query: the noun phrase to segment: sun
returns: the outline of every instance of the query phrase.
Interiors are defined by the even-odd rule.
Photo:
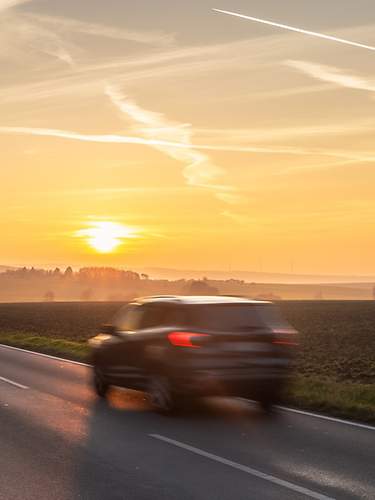
[[[127,226],[118,223],[106,221],[102,221],[98,222],[92,222],[88,228],[77,231],[76,235],[85,238],[87,242],[93,249],[99,253],[112,253],[122,244],[124,239],[133,238],[135,237],[135,230]]]

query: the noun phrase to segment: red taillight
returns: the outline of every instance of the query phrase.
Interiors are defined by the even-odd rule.
[[[207,337],[208,335],[206,334],[186,332],[171,332],[168,336],[170,343],[175,346],[181,347],[200,348],[200,345],[193,344],[193,339],[199,337]]]
[[[274,337],[272,341],[273,344],[287,346],[291,347],[298,346],[297,337],[297,332],[293,331],[286,330],[286,331],[281,330],[279,331],[274,331]]]
[[[278,345],[293,346],[297,346],[298,344],[299,343],[288,340],[273,340],[272,343]]]

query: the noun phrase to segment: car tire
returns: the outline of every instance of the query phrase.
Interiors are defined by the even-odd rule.
[[[154,375],[150,377],[148,391],[149,399],[152,406],[153,406],[154,410],[162,414],[173,414],[179,407],[177,398],[172,389],[171,384],[167,377],[158,375]]]
[[[95,367],[94,370],[93,381],[93,385],[96,395],[102,398],[106,398],[110,386],[106,380],[104,375],[102,371],[98,368]]]
[[[273,412],[274,404],[272,400],[267,398],[263,398],[265,399],[261,399],[259,402],[260,407],[263,413],[267,414],[271,414]]]

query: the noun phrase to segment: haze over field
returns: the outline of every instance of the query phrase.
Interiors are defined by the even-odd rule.
[[[229,277],[222,273],[203,276],[192,272],[185,277],[176,273],[168,279],[162,275],[162,270],[154,269],[152,274],[133,272],[135,271],[98,267],[86,267],[75,271],[70,267],[64,269],[46,270],[30,268],[21,268],[0,273],[0,302],[23,302],[116,301],[125,302],[141,296],[155,295],[240,295],[255,299],[278,300],[286,299],[321,300],[325,299],[346,300],[369,300],[375,297],[374,282],[353,283],[349,282],[309,282],[287,281],[288,275],[256,275],[258,281]],[[254,277],[249,272],[248,277]]]
[[[157,268],[201,270],[206,273],[235,271],[269,273],[269,282],[281,273],[288,282],[296,275],[341,276],[343,281],[370,280],[375,274],[375,200],[374,101],[375,83],[375,13],[372,1],[343,2],[339,0],[307,2],[289,0],[200,2],[87,0],[80,1],[0,0],[0,73],[0,146],[2,154],[0,169],[0,262],[5,266],[111,266],[133,269]],[[239,13],[243,18],[216,12],[213,8]]]

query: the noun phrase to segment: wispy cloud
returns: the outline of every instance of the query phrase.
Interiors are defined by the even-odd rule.
[[[28,2],[32,1],[30,0],[0,0],[0,13],[3,11],[7,10],[18,5]]]
[[[245,143],[250,144],[255,142],[260,143],[266,143],[278,141],[283,142],[289,139],[296,140],[294,139],[334,135],[354,135],[375,132],[375,119],[363,119],[354,121],[349,123],[337,122],[329,124],[322,123],[297,126],[285,127],[247,128],[195,128],[195,134],[207,143],[221,141],[225,140],[226,144],[229,145],[234,143],[238,146]]]
[[[98,37],[102,37],[117,40],[126,40],[145,44],[162,45],[171,44],[174,40],[174,34],[167,33],[159,31],[148,31],[121,29],[100,24],[81,21],[75,19],[59,16],[58,17],[39,14],[24,14],[24,17],[39,24],[53,29],[59,33],[78,33]]]
[[[294,68],[307,75],[319,80],[332,83],[336,85],[352,89],[363,90],[375,92],[375,80],[369,80],[360,76],[349,74],[338,68],[334,67],[310,62],[290,60],[284,63],[288,66]]]
[[[71,131],[52,129],[25,127],[4,127],[0,127],[0,133],[7,134],[23,134],[37,136],[51,137],[97,143],[108,143],[144,145],[154,147],[167,147],[179,149],[188,149],[193,147],[192,145],[170,141],[155,139],[149,139],[133,136],[127,136],[112,134],[83,134]]]
[[[102,91],[104,81],[113,80],[122,85],[139,81],[159,81],[173,76],[183,78],[187,75],[193,74],[200,77],[204,75],[234,71],[243,72],[256,67],[260,70],[271,63],[273,68],[296,44],[296,36],[280,34],[255,37],[248,39],[200,45],[163,47],[163,41],[171,35],[160,33],[160,40],[157,33],[135,33],[135,38],[141,40],[155,40],[155,50],[136,53],[127,53],[126,57],[111,57],[104,60],[86,59],[83,48],[72,43],[78,38],[70,35],[77,29],[89,31],[93,28],[90,23],[84,23],[62,17],[62,27],[58,26],[59,18],[17,12],[17,23],[22,30],[15,27],[11,28],[9,19],[0,29],[0,44],[3,48],[2,57],[8,55],[9,61],[20,61],[23,54],[26,66],[29,60],[29,51],[24,47],[40,47],[40,34],[44,30],[57,36],[74,61],[78,61],[73,72],[48,72],[38,81],[33,80],[28,83],[4,85],[0,89],[0,102],[31,102],[37,107],[41,99],[57,98],[62,95],[99,95]],[[291,88],[249,89],[247,100],[266,100],[333,89],[335,84],[328,83],[318,84],[306,86],[295,86]],[[130,34],[127,30],[95,25],[95,29],[98,33],[104,30],[107,37],[114,36],[124,39]],[[359,32],[371,37],[374,31],[374,25],[336,31],[340,35],[357,36]],[[221,101],[241,98],[241,94],[236,92],[231,94],[220,96]],[[28,30],[32,29],[33,37],[24,39],[26,31],[22,26],[29,26]],[[22,44],[19,53],[14,54],[15,46]],[[68,23],[65,30],[64,22]]]
[[[5,15],[1,17],[0,36],[0,44],[2,48],[1,58],[6,58],[11,61],[24,59],[26,64],[30,63],[34,68],[35,62],[29,58],[38,54],[46,54],[72,67],[76,67],[75,56],[82,60],[84,53],[84,43],[79,47],[77,40],[77,35],[84,35],[94,38],[106,38],[118,41],[128,41],[151,45],[155,47],[163,47],[172,43],[174,36],[165,32],[121,29],[109,26],[62,17],[8,10],[11,7],[31,0],[0,0],[0,13],[6,10]]]
[[[66,63],[70,66],[73,67],[75,66],[75,62],[71,54],[61,45],[60,46],[56,45],[58,46],[54,47],[45,48],[44,51],[47,54],[57,58],[59,60]]]
[[[251,223],[254,223],[254,219],[250,218],[248,215],[231,211],[229,210],[225,210],[221,212],[221,215],[232,220],[233,221],[239,224],[243,224],[248,225]]]
[[[228,188],[224,191],[217,190],[216,197],[220,200],[227,204],[232,205],[238,205],[238,204],[246,202],[246,198],[245,196],[240,194],[234,187],[232,191]]]
[[[15,60],[20,61],[26,66],[29,64],[34,67],[37,61],[38,63],[41,55],[47,55],[64,63],[74,67],[74,60],[73,53],[79,53],[80,49],[73,43],[58,34],[57,30],[50,27],[39,24],[30,19],[28,15],[18,11],[10,11],[0,18],[0,43],[2,48],[1,59],[7,59],[13,62]]]
[[[246,15],[230,11],[218,9],[213,9],[213,11],[224,14],[236,17],[271,26],[280,28],[286,30],[303,34],[327,40],[356,47],[365,49],[375,51],[375,47],[361,43],[340,38],[334,36],[311,31],[296,27],[275,22]]]
[[[225,173],[223,169],[212,164],[208,156],[199,152],[206,151],[224,151],[228,152],[285,155],[333,157],[362,162],[375,162],[375,156],[373,152],[360,151],[356,152],[342,150],[317,148],[313,149],[288,147],[264,147],[233,145],[220,145],[199,144],[190,142],[190,135],[187,139],[180,137],[181,142],[176,142],[178,137],[165,136],[162,132],[170,134],[172,128],[165,126],[158,129],[158,136],[164,139],[155,138],[155,128],[153,128],[154,135],[151,135],[151,128],[146,134],[150,134],[149,138],[137,136],[129,136],[114,134],[84,134],[66,130],[28,127],[0,126],[0,134],[22,134],[35,136],[50,137],[94,143],[143,145],[157,148],[177,160],[185,163],[190,162],[185,168],[184,173],[188,183],[192,185],[211,188],[221,192],[235,193],[236,189],[232,186],[218,184],[214,183],[214,179],[219,177]],[[183,129],[183,125],[174,126]],[[202,164],[204,169],[199,169]]]
[[[217,183],[217,179],[221,177],[224,173],[223,169],[214,164],[207,155],[198,150],[192,142],[192,128],[190,124],[174,122],[166,118],[163,114],[143,109],[113,86],[106,87],[106,93],[118,110],[134,123],[133,128],[149,141],[153,141],[155,137],[162,138],[163,144],[160,142],[154,146],[160,151],[174,159],[185,164],[183,172],[188,184],[193,186],[209,188],[217,192],[223,201],[228,201],[223,194],[228,194],[232,203],[237,200],[235,190],[232,186],[226,186]],[[185,148],[177,148],[172,144],[177,144],[185,146]]]
[[[138,187],[119,187],[97,188],[95,187],[78,189],[62,190],[43,192],[44,191],[38,192],[38,195],[46,195],[56,197],[58,196],[63,197],[86,196],[90,197],[95,196],[100,196],[112,198],[116,196],[122,197],[124,195],[144,195],[149,196],[150,194],[155,196],[158,195],[169,195],[179,193],[179,194],[190,193],[189,187],[183,186],[144,186]]]
[[[131,53],[126,57],[116,57],[93,63],[85,63],[81,62],[74,73],[50,74],[39,81],[25,84],[13,85],[0,89],[0,100],[11,102],[26,102],[30,101],[34,103],[38,100],[67,95],[84,93],[87,97],[88,93],[97,95],[103,89],[103,79],[116,79],[116,83],[123,84],[130,82],[153,80],[161,80],[172,76],[181,77],[192,74],[199,75],[217,71],[221,74],[225,71],[244,71],[243,55],[246,54],[247,62],[256,65],[263,65],[265,57],[282,57],[283,52],[290,43],[279,36],[272,36],[240,41],[200,45],[175,47],[143,53],[135,55]],[[6,36],[8,41],[18,39],[19,31],[16,36]],[[78,48],[70,47],[69,51],[74,55]],[[4,46],[3,35],[0,29],[0,43]],[[5,25],[3,30],[10,30]]]

